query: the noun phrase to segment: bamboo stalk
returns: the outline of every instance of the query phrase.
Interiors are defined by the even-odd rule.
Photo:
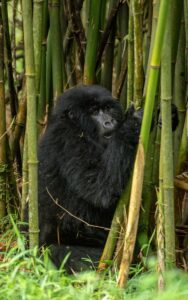
[[[136,241],[136,237],[138,225],[140,207],[141,203],[142,186],[144,173],[144,149],[141,145],[138,149],[135,164],[138,167],[134,169],[134,174],[132,184],[130,201],[129,208],[128,219],[125,236],[124,242],[124,246],[122,260],[120,266],[119,274],[118,279],[118,286],[120,287],[124,287],[128,278],[129,271],[129,267],[132,261],[133,255],[134,246]]]
[[[52,66],[53,86],[53,97],[54,101],[56,100],[59,95],[63,92],[63,80],[62,63],[61,65],[62,60],[63,50],[62,52],[60,40],[61,39],[60,24],[60,17],[59,13],[60,5],[60,0],[51,0],[50,3],[50,25],[51,37],[50,35],[52,45],[56,45],[52,47],[51,46],[52,56]]]
[[[173,0],[172,3],[172,20],[173,18],[172,27],[172,33],[173,31],[172,38],[172,78],[175,79],[174,77],[175,67],[177,56],[179,36],[180,34],[181,23],[183,11],[183,0],[181,1],[177,0]]]
[[[39,133],[41,132],[44,127],[44,121],[47,101],[46,98],[46,55],[47,43],[48,25],[47,27],[48,19],[48,1],[45,1],[43,4],[43,9],[42,14],[43,12],[42,33],[42,40],[41,59],[41,63],[40,82],[40,89],[38,102],[37,117],[38,122],[39,126]]]
[[[132,0],[133,19],[134,27],[133,25],[134,31],[134,101],[135,107],[141,107],[142,102],[143,90],[143,56],[142,33],[142,29],[141,31],[142,26],[143,4],[138,0]]]
[[[29,188],[29,184],[28,167],[28,146],[27,135],[25,135],[24,146],[23,151],[23,155],[22,172],[22,190],[21,207],[21,220],[24,221],[25,217],[25,211],[28,194]]]
[[[0,121],[1,119],[0,126],[0,218],[4,217],[6,214],[6,170],[7,166],[6,147],[6,125],[5,114],[6,116],[5,107],[5,92],[4,71],[4,29],[3,25],[1,9],[2,7],[2,3],[0,3]]]
[[[176,169],[176,173],[178,174],[185,169],[185,165],[188,158],[188,144],[187,127],[187,123],[186,118],[187,120],[188,116],[186,116],[182,137],[180,146],[178,160]]]
[[[151,124],[152,122],[152,116],[154,105],[155,96],[157,87],[159,70],[160,66],[161,54],[166,24],[168,10],[169,0],[161,0],[160,5],[159,17],[156,32],[151,60],[150,69],[146,94],[145,108],[141,130],[140,139],[136,156],[135,166],[134,167],[133,180],[134,184],[131,191],[130,206],[130,210],[128,215],[128,219],[127,230],[125,236],[125,244],[123,256],[118,278],[118,286],[121,287],[125,286],[127,282],[129,272],[130,264],[132,260],[136,237],[138,220],[140,207],[141,203],[141,196],[143,179],[143,175],[145,163],[145,158],[147,151]]]
[[[53,83],[52,74],[52,45],[51,34],[51,30],[49,29],[47,40],[47,44],[46,61],[46,104],[48,113],[49,115],[51,111],[53,106]]]
[[[108,38],[110,34],[114,19],[116,18],[117,13],[120,8],[124,3],[125,2],[121,0],[117,0],[111,10],[109,14],[109,15],[104,31],[103,35],[102,35],[99,47],[98,54],[97,52],[96,69],[97,69],[101,60],[103,52],[105,48]]]
[[[173,176],[174,172],[173,167],[173,159],[172,136],[171,111],[172,91],[172,83],[171,76],[172,68],[171,64],[172,52],[172,33],[171,29],[172,21],[172,7],[170,4],[166,27],[165,38],[165,44],[163,45],[163,49],[161,63],[161,102],[162,128],[161,134],[162,154],[162,168],[163,186],[164,208],[164,216],[165,220],[164,224],[165,234],[165,265],[167,269],[175,265],[175,235],[174,212],[174,191]]]
[[[186,113],[185,92],[186,94],[185,85],[185,33],[184,22],[182,22],[181,27],[179,38],[177,59],[175,67],[174,86],[174,94],[173,92],[174,99],[174,103],[176,104],[178,111],[179,124],[175,132],[174,133],[174,158],[175,174],[177,171],[177,165],[181,140],[183,131]]]
[[[18,101],[14,83],[13,73],[12,64],[12,58],[11,47],[10,38],[8,21],[7,2],[6,0],[2,0],[2,14],[4,30],[5,41],[6,51],[6,57],[7,55],[6,64],[7,68],[8,82],[10,95],[11,113],[13,119],[16,115],[18,107]]]
[[[14,80],[16,77],[16,22],[17,10],[18,0],[13,0],[13,5],[12,3],[13,8],[12,21],[13,25],[11,34],[12,48],[12,57],[13,63],[12,62],[13,71]]]
[[[134,89],[134,40],[133,19],[132,6],[131,1],[129,8],[129,25],[128,36],[128,65],[127,84],[127,109],[133,103]]]
[[[88,37],[87,42],[85,59],[84,70],[84,80],[83,80],[85,84],[91,84],[95,82],[95,73],[97,54],[98,38],[99,34],[100,16],[101,0],[92,0],[91,2],[90,15],[90,21],[88,31]]]
[[[184,12],[185,28],[185,33],[186,45],[185,50],[186,64],[185,68],[186,74],[185,82],[188,82],[188,0],[184,0]],[[188,110],[187,108],[186,119],[187,121],[186,126],[187,136],[188,134]],[[188,83],[186,86],[186,99],[188,103]]]
[[[35,69],[35,75],[36,89],[37,95],[39,92],[40,83],[41,63],[42,43],[42,32],[43,14],[43,10],[44,0],[34,0],[33,11],[33,33],[34,49]]]
[[[112,25],[112,27],[108,40],[105,50],[104,62],[103,63],[102,73],[101,84],[105,87],[111,91],[112,91],[112,83],[113,71],[114,53],[115,36],[116,32],[116,18],[114,18]],[[113,7],[116,2],[116,0],[111,0],[109,4],[109,11]]]
[[[98,268],[98,271],[102,271],[108,267],[108,263],[107,262],[113,258],[114,251],[116,246],[117,239],[118,239],[124,216],[124,212],[128,204],[130,193],[132,178],[131,178],[128,183],[125,190],[122,195],[119,201],[115,211],[111,226],[105,246],[103,250],[102,256],[101,256]]]
[[[127,63],[128,53],[127,40],[126,38],[128,34],[129,9],[127,3],[124,3],[120,10],[118,11],[117,18],[117,37],[119,38],[119,42],[117,51],[116,64],[115,63],[116,71],[116,76],[115,83],[113,91],[113,96],[114,94],[116,98],[120,99],[120,102],[125,110],[126,110],[127,104],[127,82],[126,78],[127,74]]]
[[[144,86],[143,98],[145,99],[146,93],[146,89],[148,85],[149,72],[150,68],[151,58],[153,48],[153,44],[156,31],[157,24],[158,20],[159,8],[160,4],[160,0],[154,0],[153,3],[153,7],[152,24],[152,29],[151,38],[149,54],[147,68],[146,72],[146,76]]]
[[[38,227],[38,171],[37,148],[37,141],[36,106],[36,99],[35,76],[34,49],[33,48],[32,16],[32,0],[22,0],[23,16],[24,39],[25,61],[26,82],[27,90],[27,127],[28,149],[28,159],[29,181],[29,233],[30,249],[38,245],[39,230]]]
[[[157,270],[159,274],[158,279],[158,288],[159,290],[163,290],[165,285],[164,277],[165,265],[165,241],[164,236],[165,238],[164,225],[164,205],[163,184],[163,148],[161,143],[160,159],[159,176],[159,192],[157,195],[158,200],[156,220],[156,232],[157,252],[157,257],[158,263]]]
[[[78,45],[78,55],[80,63],[80,65],[83,71],[84,66],[84,62],[86,45],[86,38],[85,33],[81,19],[80,14],[80,10],[76,8],[76,3],[73,2],[75,1],[67,1],[67,5],[69,13],[68,15],[70,22],[71,26],[71,30],[72,32],[75,36],[76,41]]]

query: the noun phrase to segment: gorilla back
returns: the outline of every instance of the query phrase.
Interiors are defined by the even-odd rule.
[[[39,144],[39,211],[40,245],[68,245],[76,247],[100,247],[104,245],[117,202],[129,178],[134,159],[135,151],[138,140],[142,116],[131,107],[125,114],[117,100],[113,99],[109,91],[102,87],[93,85],[77,87],[68,90],[60,97],[48,124],[46,131]]]

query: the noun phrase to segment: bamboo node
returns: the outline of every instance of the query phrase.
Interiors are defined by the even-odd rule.
[[[143,13],[143,10],[141,10],[134,13],[135,16],[140,15],[144,14]]]
[[[32,2],[39,4],[44,2],[44,0],[35,0]]]
[[[38,230],[29,230],[29,233],[39,233],[40,232],[39,228]]]
[[[25,123],[21,122],[17,121],[19,122],[15,121],[15,125],[16,125],[23,128],[25,127]]]
[[[160,65],[154,65],[150,64],[150,68],[155,69],[160,69]]]
[[[38,160],[34,161],[28,160],[28,164],[32,165],[36,165],[40,162]]]
[[[31,78],[35,78],[35,73],[25,73],[25,76]]]
[[[167,102],[172,100],[172,96],[170,96],[168,97],[162,98],[161,101],[167,101]]]
[[[187,112],[186,111],[186,109],[184,108],[180,108],[179,107],[178,112],[183,113]]]
[[[163,190],[169,190],[169,191],[174,189],[174,186],[168,186],[163,184]]]
[[[51,3],[53,2],[49,3],[49,7],[52,8],[60,7],[60,3],[58,1],[55,3]]]

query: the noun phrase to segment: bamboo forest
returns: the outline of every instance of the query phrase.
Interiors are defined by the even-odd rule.
[[[0,287],[0,299],[46,300],[51,299],[100,299],[165,300],[188,299],[188,94],[188,0],[0,0]]]

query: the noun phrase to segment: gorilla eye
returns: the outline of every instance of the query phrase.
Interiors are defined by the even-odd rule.
[[[70,111],[72,110],[68,111],[68,117],[72,120],[74,117],[74,115],[72,111]]]
[[[107,111],[109,111],[111,108],[111,106],[109,105],[105,105],[104,109]]]
[[[97,106],[94,106],[90,108],[89,111],[91,115],[97,115],[99,110],[98,110]]]

